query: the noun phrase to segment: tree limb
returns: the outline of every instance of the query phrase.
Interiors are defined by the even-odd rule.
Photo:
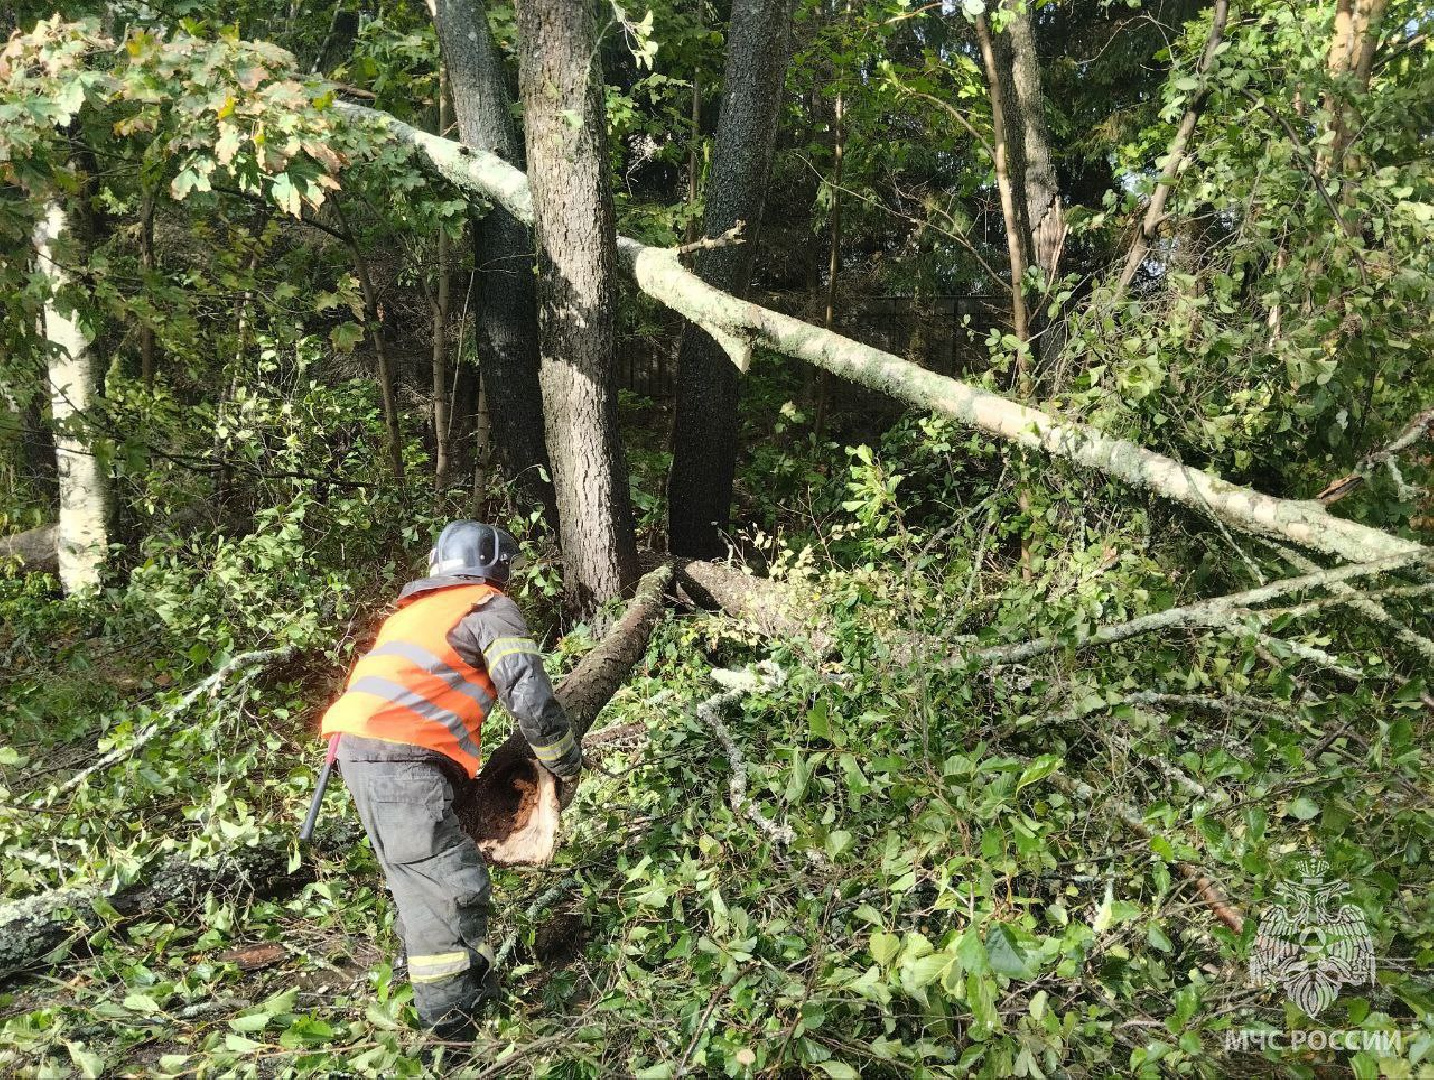
[[[1236,485],[1123,439],[1111,437],[1091,426],[1062,419],[920,367],[910,361],[733,296],[707,284],[682,266],[672,249],[651,248],[627,237],[618,237],[618,256],[641,290],[714,334],[730,339],[738,356],[755,344],[805,360],[842,377],[1024,447],[1038,449],[1143,488],[1248,532],[1273,537],[1356,562],[1421,551],[1420,545],[1373,528],[1331,516],[1317,502],[1276,498]],[[420,151],[434,172],[467,193],[498,201],[525,224],[534,220],[526,176],[497,157],[421,131],[374,110],[348,103],[335,103],[335,109],[357,123],[382,127],[397,141]]]
[[[1208,75],[1223,35],[1228,14],[1229,0],[1215,0],[1210,33],[1194,74],[1200,84],[1193,93],[1167,152],[1165,166],[1153,192],[1144,218],[1129,252],[1115,291],[1117,299],[1125,293],[1144,259],[1156,232],[1165,215],[1165,208],[1175,182],[1184,166],[1188,145],[1200,117],[1210,86]]]
[[[1291,593],[1319,587],[1334,587],[1343,582],[1391,571],[1416,562],[1430,563],[1434,556],[1417,549],[1415,552],[1308,574],[1275,582],[1246,592],[1231,594],[1139,617],[1124,623],[1102,626],[1073,640],[1042,638],[1023,643],[990,647],[971,653],[962,653],[948,661],[949,666],[960,666],[970,661],[998,664],[1022,662],[1065,648],[1081,649],[1096,645],[1109,645],[1150,632],[1180,627],[1232,626],[1243,615],[1260,614],[1248,610],[1254,605]],[[1336,597],[1333,601],[1349,603],[1349,597]]]

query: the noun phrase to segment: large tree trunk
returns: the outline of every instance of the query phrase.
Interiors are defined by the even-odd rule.
[[[1011,172],[1011,130],[1006,115],[1002,65],[996,59],[993,37],[985,15],[977,15],[975,21],[978,42],[987,79],[993,119],[993,163],[1006,232],[1014,335],[1023,345],[1016,358],[1018,387],[1023,396],[1028,388],[1029,366],[1024,344],[1029,340],[1029,324],[1023,290],[1028,232],[1017,194],[1016,179]]]
[[[526,226],[501,207],[474,219],[473,231],[476,283],[476,325],[481,377],[491,423],[492,442],[499,464],[543,508],[551,526],[558,523],[545,435],[540,380],[533,242]],[[522,143],[515,130],[510,110],[512,102],[482,0],[438,0],[433,11],[462,143],[492,153],[523,169]]]
[[[1055,273],[1065,230],[1061,201],[1050,143],[1038,56],[1032,26],[1033,2],[1008,4],[1007,34],[1014,100],[1008,101],[1007,123],[1020,128],[1022,193],[1028,237],[1028,260],[1050,278]]]
[[[98,588],[107,553],[108,476],[91,447],[87,432],[92,420],[96,367],[90,344],[73,310],[66,310],[57,294],[71,280],[63,262],[75,235],[63,204],[53,199],[35,229],[34,240],[39,270],[47,280],[50,294],[43,308],[44,333],[52,348],[49,364],[52,421],[55,425],[59,504],[58,566],[62,587],[70,594]]]
[[[1238,529],[1279,539],[1356,562],[1419,551],[1419,544],[1330,514],[1317,501],[1276,498],[1235,484],[1124,439],[1113,437],[1091,426],[1034,409],[972,385],[932,372],[900,357],[733,296],[711,286],[682,266],[675,250],[652,248],[624,236],[618,243],[618,256],[641,290],[718,337],[736,366],[744,367],[755,344],[804,360],[835,374],[1022,447],[1039,450],[1139,487]],[[435,173],[463,190],[503,203],[520,220],[533,221],[533,199],[525,176],[491,155],[470,152],[373,110],[341,103],[338,111],[356,121],[384,126],[394,139],[420,150]]]
[[[520,75],[538,254],[540,373],[549,453],[554,471],[567,607],[572,614],[587,615],[625,591],[637,578],[636,546],[624,450],[619,438],[614,363],[614,315],[616,299],[615,217],[608,181],[604,106],[598,69],[596,25],[588,6],[565,0],[518,0],[516,11],[521,46]]]
[[[447,486],[451,461],[450,446],[452,399],[448,378],[448,333],[450,306],[449,238],[446,230],[440,227],[436,241],[435,284],[430,298],[432,311],[431,370],[432,393],[431,416],[434,439],[434,478],[436,490],[443,491]],[[437,133],[444,138],[451,120],[448,87],[449,77],[445,66],[440,65],[439,99]]]
[[[757,232],[762,212],[790,50],[790,28],[795,0],[733,0],[722,105],[715,142],[712,171],[705,190],[704,234],[713,239],[744,222],[744,244],[713,247],[699,252],[695,268],[705,281],[741,297],[749,286]],[[700,327],[685,326],[678,352],[672,466],[667,489],[669,508],[669,546],[672,552],[702,556],[720,553],[730,513],[737,449],[738,374],[727,361],[723,347]]]
[[[146,189],[142,197],[140,228],[140,267],[145,287],[150,287],[150,277],[154,274],[156,266],[154,228],[155,198],[153,191]],[[146,322],[140,329],[140,365],[142,382],[146,392],[152,392],[155,378],[155,337],[153,328]]]

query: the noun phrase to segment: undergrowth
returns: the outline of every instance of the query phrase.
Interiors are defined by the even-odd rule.
[[[673,610],[597,727],[638,722],[644,737],[594,753],[554,867],[496,873],[495,943],[506,942],[505,999],[488,1013],[473,1048],[442,1048],[448,1067],[557,1075],[1246,1075],[1278,1068],[1256,1051],[1224,1048],[1235,1029],[1311,1029],[1316,1023],[1246,976],[1257,920],[1234,934],[1180,875],[1180,863],[1202,866],[1250,916],[1265,907],[1298,856],[1320,855],[1368,926],[1380,969],[1376,984],[1352,987],[1319,1023],[1328,1028],[1401,1033],[1397,1052],[1309,1050],[1278,1067],[1307,1076],[1336,1065],[1362,1076],[1419,1076],[1434,1049],[1430,711],[1420,670],[1381,627],[1335,609],[1142,637],[1093,650],[1071,644],[1092,628],[1291,573],[1276,552],[1191,530],[1165,510],[1110,498],[1086,477],[1023,462],[931,421],[907,421],[836,467],[811,468],[800,447],[762,455],[772,513],[739,542],[809,602],[834,645],[823,654],[799,637],[771,642],[718,615]],[[317,503],[300,491],[246,536],[154,544],[124,587],[91,602],[55,601],[41,578],[0,582],[5,656],[0,825],[8,900],[63,886],[113,893],[177,853],[196,861],[243,849],[284,851],[289,875],[258,890],[235,884],[127,915],[99,900],[97,929],[75,936],[0,997],[0,1069],[33,1075],[421,1075],[433,1050],[416,1027],[381,876],[340,783],[331,788],[313,849],[295,843],[319,756],[314,723],[387,601],[414,569],[441,514],[384,531],[388,502]],[[779,839],[730,799],[735,765],[695,708],[719,689],[710,671],[764,662],[778,676],[725,713],[755,808],[792,835]],[[301,658],[168,716],[180,693],[240,650],[294,644]],[[551,626],[555,580],[535,532],[519,593],[538,626]],[[976,663],[977,648],[1051,635],[1068,644],[1021,666]],[[64,779],[157,720],[162,735],[66,793]],[[577,632],[550,659],[559,675],[593,640]],[[1420,625],[1417,598],[1386,601],[1395,620]],[[264,943],[282,946],[250,971],[240,964]],[[369,537],[339,556],[333,537]],[[1141,817],[1149,838],[1129,828],[1122,806]]]

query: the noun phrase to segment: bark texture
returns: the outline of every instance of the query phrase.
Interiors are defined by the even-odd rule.
[[[978,42],[987,79],[993,119],[993,163],[1006,232],[1014,333],[1019,341],[1028,342],[1030,331],[1022,285],[1024,277],[1028,230],[1022,212],[1023,202],[1018,203],[1015,178],[1012,173],[1010,128],[1006,116],[1003,65],[997,61],[994,39],[985,15],[977,15],[975,21]],[[1023,350],[1017,356],[1017,375],[1023,391],[1028,380],[1028,360]]]
[[[704,236],[715,239],[742,222],[744,243],[701,249],[695,261],[697,273],[712,285],[742,297],[749,287],[757,232],[761,218],[790,51],[790,31],[795,0],[733,0],[722,103],[714,147],[712,171],[705,189]],[[678,554],[709,556],[723,551],[722,533],[728,525],[736,464],[739,375],[726,360],[725,348],[700,326],[685,326],[678,351],[672,466],[668,481],[669,549]]]
[[[719,609],[765,636],[789,642],[806,641],[817,654],[825,654],[833,644],[831,635],[822,622],[822,614],[815,603],[795,585],[754,576],[742,568],[719,562],[696,560],[680,560],[677,566],[677,584],[692,602],[702,607]]]
[[[18,560],[20,572],[58,573],[58,543],[59,529],[57,525],[46,525],[17,534],[0,537],[0,563],[13,559]]]
[[[1328,513],[1316,500],[1276,498],[1227,481],[1127,440],[1107,435],[1096,428],[1034,409],[961,381],[936,374],[895,355],[738,298],[709,285],[680,264],[676,251],[648,247],[625,236],[618,243],[619,259],[643,291],[730,344],[729,355],[740,365],[754,343],[806,361],[827,371],[1020,446],[1040,450],[1152,492],[1243,531],[1276,538],[1356,562],[1422,551],[1417,543]],[[465,191],[503,202],[520,219],[532,220],[532,203],[525,176],[491,155],[468,151],[370,109],[342,104],[337,108],[358,122],[384,124],[393,138],[422,150],[435,172]]]
[[[558,523],[545,440],[539,363],[533,241],[526,225],[501,206],[473,220],[473,239],[478,278],[475,284],[476,325],[481,377],[491,420],[491,436],[498,463],[529,495],[542,504],[551,526]],[[479,0],[437,0],[433,13],[449,82],[461,143],[492,153],[520,169],[524,167],[523,148],[511,115],[512,98],[505,79],[502,61],[492,39],[485,5]]]
[[[449,239],[446,231],[440,227],[436,242],[436,280],[431,297],[432,319],[432,402],[431,415],[434,438],[434,469],[435,489],[442,491],[447,485],[451,462],[450,442],[452,402],[448,379],[448,328],[450,305]],[[444,137],[451,122],[448,87],[449,79],[446,67],[440,66],[438,134]]]
[[[564,0],[518,0],[516,11],[520,42],[520,76],[537,237],[540,368],[547,445],[554,471],[567,608],[581,616],[623,593],[637,578],[636,546],[624,449],[619,439],[614,354],[614,313],[616,301],[615,216],[609,187],[605,137],[606,120],[598,69],[596,25],[588,6]]]
[[[1024,215],[1028,237],[1027,264],[1039,267],[1049,278],[1055,272],[1065,233],[1062,207],[1049,136],[1039,62],[1032,23],[1034,2],[1008,4],[1007,36],[1013,94],[1007,122],[1019,128],[1021,196],[1025,202]]]
[[[90,448],[87,432],[95,395],[96,369],[90,343],[73,310],[67,310],[58,295],[70,282],[63,249],[73,244],[74,231],[64,206],[57,200],[50,203],[43,218],[37,223],[34,238],[38,267],[47,280],[50,294],[43,309],[44,333],[52,348],[49,366],[52,420],[56,431],[56,449],[59,490],[58,539],[58,572],[65,592],[71,594],[98,588],[107,553],[108,475]]]
[[[192,860],[181,854],[173,854],[139,876],[134,883],[112,891],[92,886],[57,889],[0,906],[0,982],[47,961],[57,948],[74,949],[91,933],[103,927],[107,920],[95,910],[94,902],[103,899],[122,917],[151,917],[167,904],[202,904],[206,894],[219,889],[227,896],[258,896],[277,899],[297,891],[315,878],[311,866],[289,871],[292,836],[285,834],[254,847],[241,848],[208,859]],[[339,853],[361,840],[362,833],[354,823],[347,822],[328,831],[323,845]]]
[[[541,865],[549,862],[555,848],[559,809],[551,774],[538,765],[522,733],[515,732],[487,758],[477,778],[455,798],[455,811],[489,859],[499,865]],[[671,565],[662,565],[644,575],[633,599],[600,644],[576,666],[555,691],[571,720],[576,738],[582,737],[646,651],[647,642],[663,610],[666,591],[674,576]]]

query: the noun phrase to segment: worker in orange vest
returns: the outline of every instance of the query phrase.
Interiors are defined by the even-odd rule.
[[[372,647],[355,665],[343,694],[322,718],[322,735],[338,735],[337,760],[393,895],[420,1021],[444,1038],[464,1037],[471,1029],[473,1014],[491,990],[493,955],[486,938],[491,883],[482,856],[453,813],[454,790],[479,772],[482,723],[497,700],[503,704],[532,747],[537,760],[556,776],[563,802],[570,798],[582,765],[581,749],[545,672],[540,653],[515,602],[503,593],[518,546],[510,534],[493,526],[461,519],[445,527],[430,555],[430,577],[407,584]]]

